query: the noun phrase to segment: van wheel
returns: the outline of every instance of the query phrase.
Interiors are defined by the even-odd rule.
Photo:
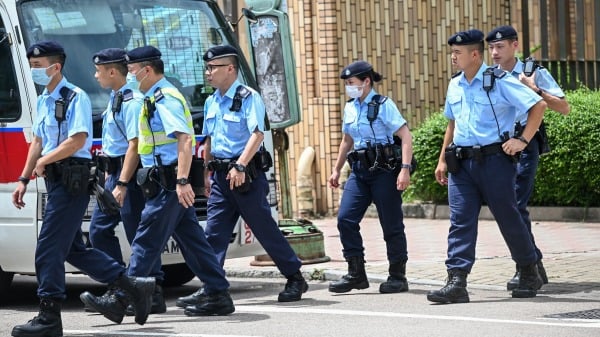
[[[166,265],[161,266],[164,273],[163,287],[173,287],[182,285],[192,280],[195,276],[193,273],[185,263],[180,264]]]
[[[14,273],[8,272],[4,272],[0,267],[0,294],[5,294],[8,292],[12,282],[13,281]],[[0,296],[0,298],[6,297],[4,296]]]

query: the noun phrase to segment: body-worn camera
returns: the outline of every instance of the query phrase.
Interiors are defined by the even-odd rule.
[[[523,74],[528,77],[530,77],[535,71],[539,66],[536,60],[532,57],[528,57],[525,61],[523,67]]]
[[[494,72],[493,68],[489,68],[484,71],[483,76],[483,89],[487,92],[488,92],[493,89],[495,79]]]
[[[59,123],[65,120],[66,118],[66,107],[67,105],[64,99],[60,98],[55,101],[55,118]]]

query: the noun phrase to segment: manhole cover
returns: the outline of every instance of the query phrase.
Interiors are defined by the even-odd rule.
[[[567,318],[574,319],[600,319],[600,309],[593,309],[589,310],[579,311],[574,312],[570,312],[557,314],[547,315],[544,317],[553,318],[563,318],[563,319]]]

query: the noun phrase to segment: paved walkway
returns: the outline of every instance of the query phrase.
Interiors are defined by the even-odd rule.
[[[545,221],[534,223],[534,233],[537,243],[544,255],[544,262],[549,278],[549,284],[543,287],[542,292],[557,294],[580,293],[600,299],[600,223],[564,222]],[[409,260],[407,264],[407,279],[414,284],[443,285],[447,276],[444,261],[446,257],[446,240],[450,221],[415,218],[406,218],[405,222],[408,244]],[[469,288],[505,289],[506,283],[514,274],[515,266],[495,222],[483,219],[479,224],[479,234],[477,248],[477,259],[472,271],[468,278]],[[325,253],[331,260],[327,262],[303,265],[302,271],[314,279],[335,280],[347,272],[347,265],[342,256],[335,218],[325,218],[310,221],[323,232]],[[375,283],[386,279],[388,266],[382,232],[377,218],[365,218],[360,224],[365,246],[366,269],[370,279]],[[229,276],[242,277],[276,277],[280,276],[275,267],[249,265],[256,258],[227,259],[225,266]]]

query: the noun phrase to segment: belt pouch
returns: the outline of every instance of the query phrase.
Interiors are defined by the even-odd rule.
[[[159,186],[156,182],[152,176],[154,175],[154,171],[153,167],[144,167],[139,169],[138,170],[136,176],[136,182],[140,187],[144,196],[148,199],[150,199],[154,197],[158,194],[159,190]]]
[[[71,165],[63,165],[62,181],[66,188],[69,193],[73,195],[84,195],[90,193],[90,169],[88,165],[77,164]]]
[[[551,150],[549,143],[547,134],[544,122],[542,121],[540,125],[538,130],[534,136],[535,137],[537,137],[539,149],[539,154],[541,155],[550,152]]]
[[[204,158],[194,158],[191,163],[190,176],[190,183],[196,195],[201,195],[204,187]]]
[[[446,163],[448,172],[454,174],[458,172],[460,168],[460,162],[456,154],[456,146],[454,145],[450,145],[452,146],[448,146],[445,150],[444,156]]]

